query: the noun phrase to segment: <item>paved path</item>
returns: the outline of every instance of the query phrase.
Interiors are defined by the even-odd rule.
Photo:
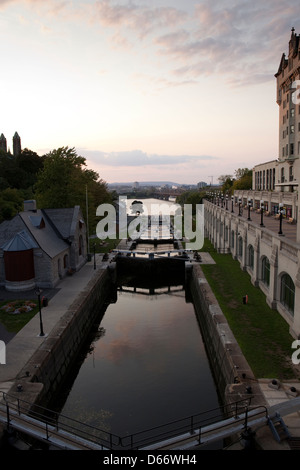
[[[282,219],[282,237],[296,242],[297,223],[292,224],[288,223],[286,219]],[[280,226],[280,221],[273,216],[267,216],[263,213],[263,224],[265,228],[277,234],[278,234]],[[251,221],[260,227],[261,221],[261,214],[259,214],[254,211],[250,211],[250,215]],[[248,218],[248,209],[244,208],[240,217],[245,220],[249,219]],[[239,210],[238,206],[234,205],[233,209],[236,216],[238,216]],[[228,204],[228,212],[231,213],[231,205]]]
[[[102,262],[102,255],[96,255],[96,269],[95,271],[93,259],[85,264],[80,270],[71,276],[65,277],[59,284],[59,288],[53,291],[48,306],[41,309],[43,329],[46,336],[54,327],[80,293],[86,286],[99,269],[106,269],[108,262]],[[19,373],[42,343],[46,337],[40,337],[40,319],[38,313],[22,328],[22,330],[13,337],[6,346],[6,364],[0,364],[0,391],[8,391],[14,380]],[[42,294],[46,293],[46,289]]]

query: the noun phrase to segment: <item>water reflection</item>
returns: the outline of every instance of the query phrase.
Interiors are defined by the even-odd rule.
[[[111,303],[107,308],[100,325],[101,331],[95,338],[89,351],[72,386],[61,413],[79,419],[121,436],[133,433],[217,407],[218,399],[192,303],[186,303],[186,294],[182,286],[175,287],[158,289],[149,296],[149,290],[124,287],[117,290],[117,303]]]

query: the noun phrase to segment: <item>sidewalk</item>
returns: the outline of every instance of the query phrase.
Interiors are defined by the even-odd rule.
[[[99,269],[106,269],[108,262],[102,262],[102,255],[96,255],[96,271],[94,268],[94,259],[88,262],[77,272],[71,276],[65,277],[59,284],[56,289],[44,290],[42,295],[49,294],[49,306],[41,308],[43,330],[45,334],[44,338],[40,336],[40,319],[39,314],[35,315],[30,322],[27,323],[24,328],[11,339],[6,346],[6,364],[0,364],[0,391],[8,392],[18,374],[27,363],[35,352],[40,346],[47,336],[77,297],[85,288],[88,283],[96,274]],[[28,297],[33,294],[35,299],[35,293],[30,292],[26,294]],[[7,292],[7,298],[11,298],[11,294]],[[1,290],[1,299],[4,293]]]
[[[281,237],[286,238],[296,243],[297,231],[297,223],[292,224],[287,222],[287,221],[284,217],[282,220],[282,233]],[[264,212],[263,217],[263,224],[265,228],[277,234],[278,234],[280,227],[280,221],[271,215],[266,216]],[[260,226],[261,222],[261,214],[259,214],[254,211],[250,211],[250,218],[252,222],[259,226]],[[248,220],[248,209],[243,208],[240,218]],[[239,211],[239,207],[234,205],[233,207],[234,213],[238,218]],[[231,205],[228,205],[228,210],[225,212],[231,213]]]

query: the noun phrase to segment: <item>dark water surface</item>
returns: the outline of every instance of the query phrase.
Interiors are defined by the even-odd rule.
[[[154,295],[149,295],[149,291],[140,289],[138,293],[118,289],[118,301],[109,305],[100,324],[100,334],[93,342],[81,366],[77,376],[69,392],[61,413],[120,436],[133,433],[218,407],[219,403],[217,393],[192,303],[186,303],[184,290],[179,286],[157,290]]]

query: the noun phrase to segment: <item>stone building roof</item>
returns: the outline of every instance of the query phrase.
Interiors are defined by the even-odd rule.
[[[13,238],[9,240],[1,247],[3,251],[7,252],[8,251],[24,251],[35,248],[38,248],[38,246],[35,242],[30,236],[26,230],[17,233]]]
[[[75,234],[76,225],[80,216],[80,209],[78,205],[73,208],[38,210],[32,211],[30,210],[21,212],[9,221],[4,221],[0,226],[0,248],[9,247],[25,247],[30,238],[35,245],[35,248],[40,247],[51,259],[68,249]]]

